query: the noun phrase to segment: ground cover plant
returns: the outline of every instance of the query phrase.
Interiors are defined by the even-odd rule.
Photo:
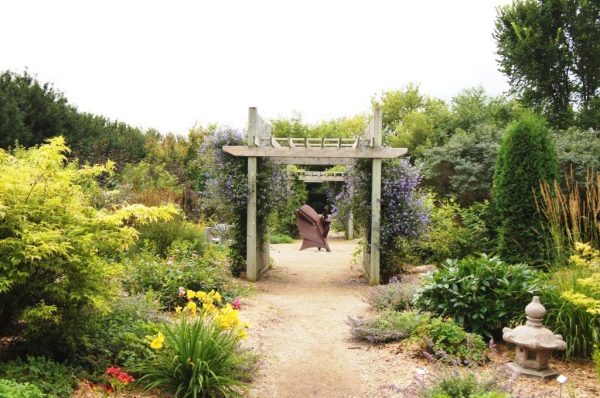
[[[426,276],[417,294],[415,305],[420,309],[444,317],[451,317],[468,331],[477,333],[488,338],[494,336],[515,317],[521,315],[527,302],[530,301],[532,295],[539,293],[541,284],[541,273],[524,264],[508,264],[495,257],[484,255],[473,255],[460,260],[448,260],[441,265],[439,269]]]
[[[19,383],[13,380],[0,379],[0,396],[7,398],[46,398],[45,394],[41,392],[39,388],[31,384],[27,383]]]
[[[44,357],[37,357],[27,356],[24,360],[20,359],[4,362],[0,362],[0,379],[9,380],[13,381],[12,385],[14,390],[22,389],[24,394],[34,394],[35,389],[39,390],[39,395],[48,398],[62,398],[71,396],[72,393],[77,385],[76,371],[72,368],[55,362]],[[0,396],[9,397],[12,395],[6,391],[2,391],[2,387],[0,387]],[[22,384],[18,387],[15,383]],[[30,395],[22,395],[26,398]]]
[[[425,353],[429,358],[456,365],[481,363],[485,361],[487,346],[479,335],[468,333],[451,319],[443,319],[439,317],[433,317],[426,313],[421,313],[414,311],[402,311],[384,310],[373,319],[354,318],[350,317],[347,322],[350,327],[350,332],[353,338],[375,344],[406,340],[408,346],[420,353]]]
[[[414,381],[411,385],[404,389],[400,389],[403,397],[428,398],[508,398],[513,397],[501,383],[498,377],[491,374],[475,372],[471,370],[466,371],[450,370],[442,370],[426,377],[427,378],[420,377]]]
[[[421,314],[413,311],[399,312],[391,310],[384,310],[374,319],[349,318],[348,323],[351,328],[350,331],[353,337],[358,340],[364,340],[373,343],[383,343],[403,340],[415,334],[418,328],[429,321],[429,316],[425,314]]]

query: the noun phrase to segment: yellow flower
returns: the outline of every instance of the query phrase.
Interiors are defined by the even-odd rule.
[[[240,329],[238,332],[238,337],[241,339],[246,339],[247,337],[247,333],[244,329]]]
[[[219,292],[215,292],[214,297],[215,300],[220,303],[222,302],[222,297]]]
[[[205,303],[203,304],[203,308],[204,312],[208,315],[211,315],[217,312],[218,312],[218,310],[211,301],[210,303]]]
[[[152,340],[150,344],[151,348],[155,349],[157,350],[162,348],[163,346],[164,340],[164,336],[160,331],[157,336]]]
[[[187,290],[187,297],[190,301],[191,300],[194,298],[195,298],[196,294],[193,290]]]
[[[176,305],[175,310],[177,314],[181,313],[182,309],[182,307],[181,306],[177,306]]]
[[[195,316],[197,311],[197,306],[195,302],[191,301],[190,301],[186,304],[186,308],[189,309],[192,315]]]
[[[213,299],[209,295],[202,291],[198,291],[195,296],[205,304],[211,303],[212,305]]]

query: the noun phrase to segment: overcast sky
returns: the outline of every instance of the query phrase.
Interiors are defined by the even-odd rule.
[[[492,0],[286,1],[239,0],[185,1],[113,0],[63,1],[0,0],[0,69],[21,72],[26,68],[41,80],[52,82],[79,110],[99,114],[145,128],[154,127],[163,132],[185,133],[196,122],[203,124],[214,122],[235,127],[245,127],[248,106],[256,106],[264,118],[290,117],[295,111],[301,113],[305,121],[312,122],[369,111],[371,97],[385,90],[402,88],[410,82],[418,83],[425,94],[449,99],[464,88],[481,85],[492,95],[507,91],[506,78],[497,71],[495,43],[492,37],[496,7],[509,1]]]

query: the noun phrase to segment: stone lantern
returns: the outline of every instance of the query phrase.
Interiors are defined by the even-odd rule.
[[[515,362],[511,362],[506,365],[518,375],[523,375],[537,377],[544,379],[548,379],[559,374],[548,367],[551,351],[556,350],[562,350],[566,349],[566,344],[561,335],[556,335],[546,328],[542,327],[542,322],[546,311],[545,307],[541,304],[538,296],[534,296],[532,302],[526,306],[525,311],[527,318],[526,324],[517,327],[513,329],[509,328],[503,328],[503,339],[507,342],[515,344],[516,348]]]

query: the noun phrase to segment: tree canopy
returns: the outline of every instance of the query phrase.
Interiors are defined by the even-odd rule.
[[[600,127],[600,2],[585,0],[519,0],[498,9],[494,36],[497,43],[500,70],[507,75],[513,92],[519,95],[526,104],[542,110],[554,126],[562,128],[568,127],[577,113],[578,122],[583,127]]]

